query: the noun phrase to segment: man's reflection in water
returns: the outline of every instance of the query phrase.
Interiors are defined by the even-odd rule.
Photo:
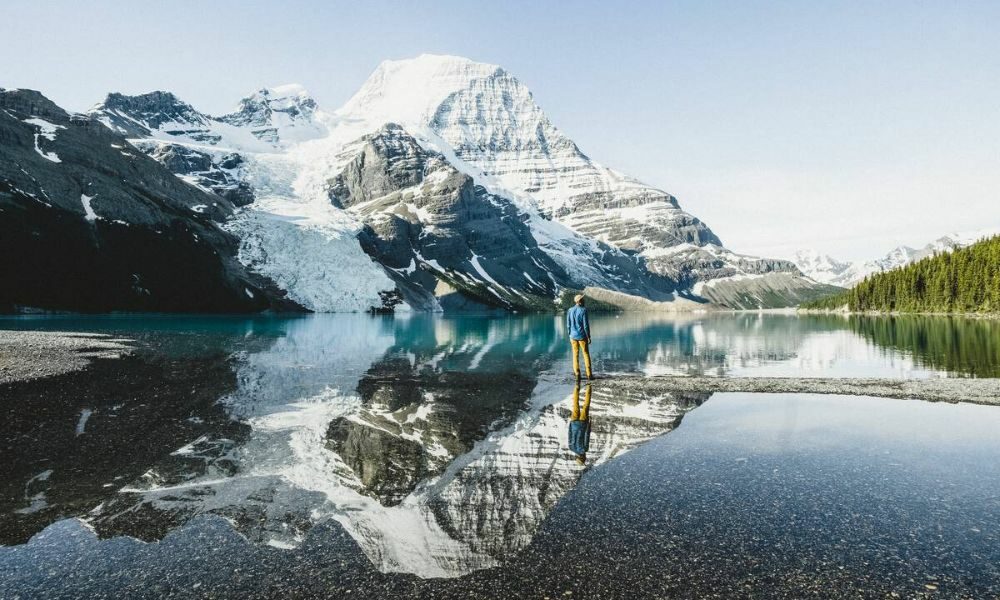
[[[590,408],[592,388],[591,384],[587,382],[583,407],[580,406],[580,382],[575,385],[573,393],[571,415],[569,426],[568,438],[570,450],[575,454],[577,463],[583,465],[586,461],[586,454],[589,448],[591,428],[589,409]]]

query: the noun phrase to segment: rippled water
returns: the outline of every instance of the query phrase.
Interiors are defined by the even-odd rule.
[[[0,435],[5,449],[0,527],[0,596],[119,590],[150,596],[171,592],[265,597],[278,590],[309,596],[349,590],[362,597],[413,593],[463,596],[502,585],[512,595],[533,596],[537,589],[612,597],[635,585],[653,595],[686,590],[747,592],[733,583],[783,585],[791,597],[815,585],[829,592],[952,589],[972,594],[995,590],[1000,480],[996,462],[1000,409],[868,398],[695,393],[652,397],[614,392],[602,380],[574,389],[560,319],[546,316],[482,317],[319,315],[299,318],[51,317],[1,320],[0,328],[114,332],[136,340],[136,358],[94,365],[93,371],[12,387]],[[928,317],[875,318],[737,314],[672,318],[650,314],[594,317],[594,366],[598,372],[725,376],[884,377],[998,376],[1000,336],[996,322]],[[244,585],[220,564],[208,551],[221,549],[250,574]],[[584,424],[590,435],[584,458],[572,453],[567,439]],[[579,566],[616,559],[619,575]],[[921,564],[919,577],[904,577],[911,561]],[[660,574],[647,582],[644,567]]]

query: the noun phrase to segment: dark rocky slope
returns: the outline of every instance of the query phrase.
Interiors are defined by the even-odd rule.
[[[0,254],[0,310],[30,307],[53,310],[98,311],[245,312],[268,310],[302,310],[269,280],[248,272],[235,258],[238,241],[218,227],[233,211],[233,202],[190,186],[93,117],[67,113],[37,92],[26,90],[0,90]]]
[[[355,142],[344,152],[351,157],[344,169],[329,182],[330,202],[362,218],[366,226],[359,236],[363,250],[384,267],[411,305],[421,307],[432,306],[436,300],[445,310],[475,305],[517,310],[552,310],[560,289],[583,290],[589,280],[564,270],[537,244],[528,224],[529,217],[507,198],[492,194],[438,153],[424,148],[399,125],[389,124]],[[598,242],[595,251],[588,249],[579,256],[579,262],[614,279],[616,286],[634,295],[665,299],[676,289],[674,280],[647,272],[641,262]]]

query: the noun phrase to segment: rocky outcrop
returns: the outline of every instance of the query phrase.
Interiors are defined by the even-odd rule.
[[[270,280],[250,273],[236,260],[237,240],[219,227],[233,212],[233,203],[190,186],[91,116],[68,114],[38,93],[26,90],[0,91],[0,253],[10,258],[0,263],[0,306],[90,311],[114,310],[240,312],[299,309]]]
[[[220,122],[248,129],[257,139],[276,146],[285,141],[300,141],[321,135],[324,130],[314,122],[313,116],[317,109],[317,102],[299,85],[292,84],[275,88],[263,88],[241,100],[236,111],[218,118]]]
[[[229,153],[222,155],[200,151],[184,145],[136,140],[134,145],[186,181],[215,194],[237,207],[245,206],[253,202],[255,197],[254,190],[245,180],[240,171],[245,162],[243,157],[238,153]]]
[[[459,292],[485,306],[508,308],[545,308],[556,294],[556,281],[566,281],[565,273],[539,247],[513,205],[504,199],[493,196],[467,176],[454,168],[439,154],[425,150],[399,126],[388,125],[351,148],[354,156],[329,184],[330,202],[361,217],[366,225],[359,238],[365,251],[386,268],[411,304],[430,305],[436,302],[448,303],[448,295]]]
[[[449,144],[459,159],[497,178],[507,189],[534,197],[542,214],[558,220],[583,235],[633,251],[646,244],[658,247],[686,243],[720,243],[716,235],[697,219],[681,210],[675,197],[598,164],[585,155],[575,143],[550,122],[526,86],[501,67],[458,57],[423,55],[415,59],[383,62],[360,90],[341,111],[348,115],[373,115],[390,120],[412,121],[429,127]],[[394,98],[403,91],[404,82],[411,82],[409,106],[398,106]]]
[[[503,68],[458,57],[424,55],[414,59],[383,62],[357,94],[338,113],[347,118],[398,119],[405,125],[424,126],[449,144],[456,158],[495,180],[514,194],[530,197],[543,217],[554,219],[580,235],[631,253],[643,269],[674,282],[669,291],[689,289],[699,282],[720,278],[776,272],[787,273],[803,295],[809,295],[816,283],[803,277],[791,262],[742,256],[723,248],[720,239],[701,221],[681,209],[676,197],[591,161],[570,138],[555,127],[536,103],[528,88]],[[670,301],[653,290],[626,289],[620,282],[606,281],[591,269],[584,284],[647,297],[655,301]],[[405,107],[394,100],[405,91],[409,99]],[[571,272],[572,261],[560,262],[564,269]]]
[[[581,289],[596,279],[635,294],[667,299],[675,288],[673,280],[655,276],[644,268],[642,262],[602,243],[571,246],[573,270],[567,270],[552,257],[552,248],[539,245],[531,226],[531,217],[508,198],[491,193],[449,162],[442,154],[426,149],[403,128],[392,123],[348,146],[342,155],[350,157],[342,171],[328,183],[331,203],[361,217],[366,225],[359,238],[365,251],[386,268],[411,305],[453,307],[470,300],[479,306],[511,309],[550,310],[561,289]]]
[[[92,108],[90,112],[97,115],[99,120],[113,130],[129,138],[139,138],[152,136],[155,131],[162,130],[169,135],[186,137],[202,143],[217,144],[222,137],[212,131],[212,118],[196,110],[190,105],[180,100],[171,92],[155,91],[149,93],[133,96],[116,93],[109,93],[104,101]]]
[[[325,166],[322,157],[289,157],[289,148],[327,133],[314,100],[298,85],[262,89],[242,100],[237,111],[217,118],[200,113],[196,120],[212,134],[211,139],[187,129],[168,126],[172,118],[152,119],[146,111],[145,96],[125,97],[97,105],[88,114],[113,128],[120,122],[144,124],[142,128],[131,130],[130,142],[189,183],[222,198],[239,209],[222,226],[238,240],[237,260],[247,269],[272,279],[297,303],[313,311],[359,311],[392,312],[402,301],[400,292],[382,268],[364,253],[357,240],[363,225],[329,207],[326,197],[319,200],[324,206],[317,211],[296,194],[296,182],[308,170]],[[304,208],[310,217],[288,218]],[[435,306],[418,306],[429,310]]]

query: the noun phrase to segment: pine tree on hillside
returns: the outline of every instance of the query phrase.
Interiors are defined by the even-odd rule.
[[[847,306],[850,311],[906,312],[959,312],[1000,313],[1000,235],[950,252],[943,252],[906,266],[869,276],[850,290],[802,305],[806,308],[836,309]]]

